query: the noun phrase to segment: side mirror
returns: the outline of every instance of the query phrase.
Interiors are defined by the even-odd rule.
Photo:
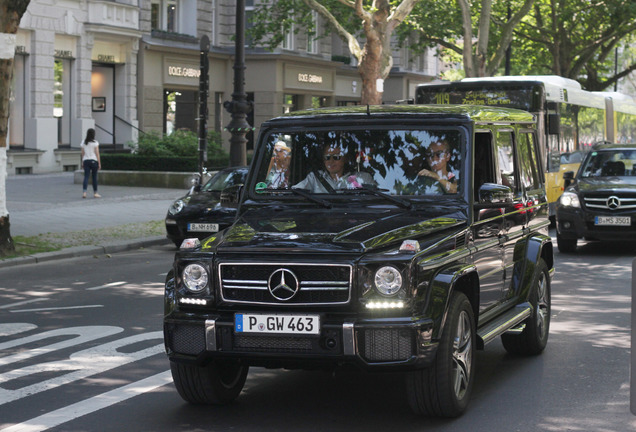
[[[220,203],[222,207],[233,208],[237,208],[240,201],[240,197],[243,189],[244,184],[240,184],[231,186],[222,190],[220,197]]]
[[[574,178],[574,172],[572,171],[568,171],[563,173],[564,184],[564,188],[567,188],[573,182]]]
[[[498,184],[490,183],[484,183],[479,189],[479,204],[494,204],[511,203],[513,200],[513,194],[512,189],[508,186]]]
[[[547,115],[547,124],[548,134],[555,135],[559,135],[560,133],[560,115],[556,113],[550,113],[548,114]]]

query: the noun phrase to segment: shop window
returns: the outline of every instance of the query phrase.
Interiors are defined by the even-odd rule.
[[[12,148],[24,148],[24,123],[26,107],[25,102],[27,100],[25,94],[25,85],[26,81],[25,76],[26,71],[25,62],[26,57],[21,55],[16,55],[14,62],[13,84],[11,89],[10,100],[9,133],[9,146]]]
[[[312,108],[321,108],[327,106],[327,97],[313,96],[312,97]]]
[[[198,132],[197,124],[198,114],[198,92],[189,90],[166,90],[164,96],[164,111],[165,115],[164,128],[164,133],[168,135],[177,130]]]
[[[294,111],[298,109],[298,95],[294,95],[286,94],[285,96],[284,94],[283,107],[283,114],[288,113]]]
[[[70,146],[70,132],[71,128],[70,121],[70,104],[71,60],[67,59],[55,59],[54,64],[54,100],[53,115],[57,120],[57,135],[58,146]]]

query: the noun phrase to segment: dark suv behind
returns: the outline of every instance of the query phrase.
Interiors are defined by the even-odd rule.
[[[603,241],[623,241],[636,240],[636,157],[636,144],[617,144],[601,143],[595,144],[582,163],[577,173],[571,172],[564,173],[564,178],[567,186],[557,205],[557,239],[558,249],[562,252],[575,252],[578,238]]]
[[[417,414],[452,417],[462,414],[468,405],[475,376],[475,352],[500,336],[507,351],[528,356],[542,353],[548,341],[551,303],[550,283],[554,268],[546,199],[533,115],[518,110],[473,106],[384,105],[299,111],[262,123],[254,158],[244,185],[223,192],[222,201],[237,205],[237,217],[232,226],[204,240],[185,240],[166,279],[164,326],[166,348],[176,388],[183,399],[193,403],[224,404],[240,396],[249,367],[303,368],[355,366],[368,371],[401,371],[405,377],[408,403]],[[278,167],[272,163],[279,148],[285,151],[286,160]]]

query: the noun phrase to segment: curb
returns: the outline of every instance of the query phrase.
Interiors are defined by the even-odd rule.
[[[156,236],[154,237],[108,242],[101,245],[85,246],[77,246],[62,249],[58,251],[41,253],[2,260],[0,260],[0,268],[5,268],[28,264],[33,264],[71,258],[81,257],[105,254],[111,254],[136,249],[159,245],[166,245],[172,243],[164,236]]]

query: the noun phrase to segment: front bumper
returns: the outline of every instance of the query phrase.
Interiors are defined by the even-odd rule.
[[[560,236],[566,239],[575,239],[584,238],[592,240],[605,240],[609,241],[632,240],[636,240],[636,211],[605,211],[586,208],[557,207],[557,229]],[[596,216],[627,216],[631,217],[631,226],[601,226],[595,225]]]
[[[415,369],[430,365],[436,353],[437,343],[431,340],[433,325],[431,320],[408,317],[367,319],[348,319],[324,317],[320,336],[243,335],[234,332],[233,314],[228,316],[214,315],[196,318],[192,316],[169,317],[164,320],[164,330],[166,351],[171,360],[202,364],[211,359],[220,357],[237,359],[245,364],[268,367],[309,368],[319,365],[337,365],[352,364],[365,369]]]

